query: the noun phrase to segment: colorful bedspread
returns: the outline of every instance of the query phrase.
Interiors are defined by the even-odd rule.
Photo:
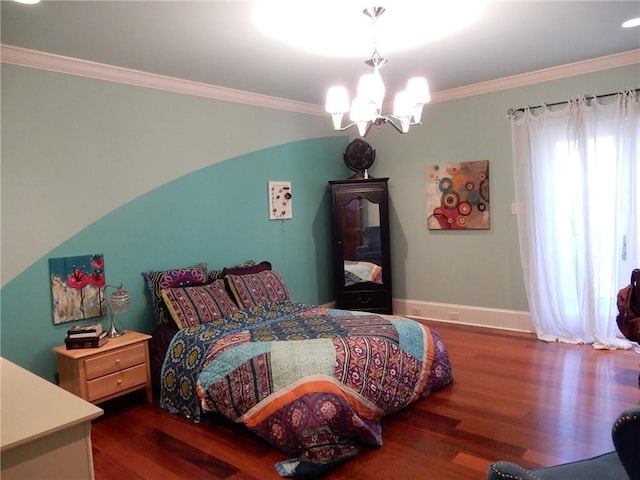
[[[405,318],[331,309],[283,301],[239,312],[215,325],[209,324],[180,331],[173,340],[163,366],[161,406],[187,415],[198,421],[202,412],[217,412],[244,425],[293,458],[275,466],[282,476],[298,476],[320,473],[353,456],[365,445],[382,445],[381,418],[450,383],[452,379],[447,350],[437,334],[425,326]]]

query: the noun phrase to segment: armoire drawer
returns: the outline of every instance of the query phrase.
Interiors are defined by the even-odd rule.
[[[390,309],[389,300],[389,292],[381,290],[379,291],[367,291],[343,292],[341,297],[342,301],[339,307],[351,310],[374,311],[385,310]]]

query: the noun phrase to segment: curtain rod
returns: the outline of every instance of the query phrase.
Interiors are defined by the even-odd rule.
[[[555,106],[565,104],[570,102],[566,100],[552,103],[548,103],[534,106],[522,107],[515,109],[509,109],[507,113],[510,117],[520,112],[524,112],[526,108],[531,109],[535,109],[544,107]],[[585,96],[585,98],[590,100],[594,99],[605,98],[611,96],[617,95],[623,92],[616,92],[599,95],[595,95]],[[629,90],[636,93],[640,92],[640,88],[638,88]]]

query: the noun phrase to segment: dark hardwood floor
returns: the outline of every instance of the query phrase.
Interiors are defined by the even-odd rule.
[[[328,479],[441,480],[482,480],[489,464],[499,459],[514,461],[528,468],[575,460],[613,450],[610,429],[615,417],[626,407],[640,403],[638,376],[640,372],[640,355],[633,350],[617,351],[596,350],[587,345],[548,344],[537,340],[530,334],[442,323],[429,323],[441,336],[448,347],[453,366],[454,382],[444,389],[383,420],[383,447],[366,449],[324,478]],[[273,465],[287,457],[239,426],[218,417],[207,418],[199,424],[159,409],[157,397],[154,404],[145,404],[143,395],[134,394],[102,405],[106,414],[94,422],[92,432],[96,480],[202,480],[213,479],[247,480],[279,479]]]

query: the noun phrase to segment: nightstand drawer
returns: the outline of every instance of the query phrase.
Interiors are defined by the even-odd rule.
[[[88,400],[92,401],[121,392],[136,386],[143,385],[147,382],[147,368],[145,364],[142,364],[101,377],[87,382],[87,392]]]
[[[115,351],[96,356],[85,360],[85,365],[86,379],[90,380],[112,373],[117,372],[146,362],[146,345],[142,344],[131,345],[131,346],[119,349]]]

